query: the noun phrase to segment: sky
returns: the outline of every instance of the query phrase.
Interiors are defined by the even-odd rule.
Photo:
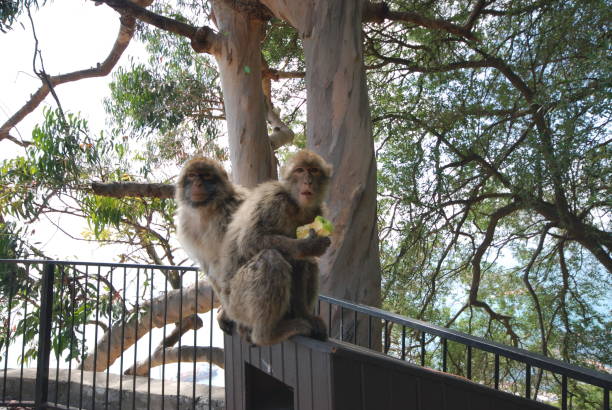
[[[104,60],[111,49],[119,29],[118,13],[104,5],[97,6],[90,0],[58,0],[49,2],[38,10],[33,11],[32,16],[45,70],[50,76],[92,67]],[[27,14],[23,14],[9,33],[0,33],[0,49],[6,58],[0,64],[0,124],[4,122],[26,103],[30,95],[40,87],[40,81],[34,72],[33,63],[35,44],[34,34]],[[79,112],[88,120],[90,130],[94,136],[105,128],[105,114],[102,104],[103,99],[110,95],[109,86],[110,76],[63,84],[55,88],[64,112]],[[35,225],[37,246],[50,256],[60,258],[69,258],[92,261],[116,261],[117,250],[68,239],[50,222],[43,219]],[[39,107],[11,131],[11,135],[29,141],[33,127],[42,120],[43,107],[56,108],[55,100],[50,94]],[[57,222],[77,237],[86,227],[83,220],[62,215]],[[4,141],[0,143],[0,161],[21,154],[22,149],[12,142]],[[142,55],[143,46],[133,40],[118,65],[127,64],[130,56]]]
[[[95,6],[94,2],[87,0],[55,0],[48,3],[39,10],[32,13],[36,35],[42,55],[45,70],[50,76],[92,67],[104,60],[111,49],[119,29],[118,14],[107,6]],[[33,61],[35,42],[31,24],[26,13],[9,33],[0,33],[0,51],[5,58],[0,63],[0,124],[4,122],[17,111],[40,86],[40,81],[34,72]],[[112,76],[88,79],[61,85],[55,89],[65,112],[79,112],[88,120],[90,130],[94,135],[105,129],[105,113],[101,102],[110,94],[108,85]],[[50,257],[87,261],[115,262],[120,249],[114,247],[102,247],[84,242],[69,239],[52,224],[44,219],[36,223],[34,235],[39,247]],[[29,141],[33,127],[41,121],[43,107],[57,107],[53,98],[50,94],[44,102],[12,131],[12,135]],[[86,229],[85,223],[79,218],[61,216],[56,222],[76,235]],[[0,143],[0,161],[21,154],[23,149],[10,142],[4,141]],[[143,56],[143,46],[133,39],[118,65],[127,64],[130,57]],[[223,346],[222,333],[215,325],[213,345]],[[223,385],[223,371],[215,368],[213,384]],[[205,325],[198,333],[198,340],[209,340]],[[193,332],[185,334],[185,340],[193,340]],[[172,365],[168,370],[169,374],[174,374],[176,366]],[[154,346],[162,335],[155,334]],[[205,324],[209,322],[208,315],[202,315]],[[199,370],[207,370],[207,366],[202,366]],[[146,348],[141,347],[141,357]],[[132,354],[127,350],[127,358]]]

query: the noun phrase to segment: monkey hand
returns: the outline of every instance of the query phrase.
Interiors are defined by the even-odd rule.
[[[331,241],[329,237],[322,237],[317,235],[314,229],[310,229],[310,231],[307,238],[298,240],[301,242],[301,249],[303,256],[307,257],[314,256],[320,256],[325,253],[325,252],[330,245]]]

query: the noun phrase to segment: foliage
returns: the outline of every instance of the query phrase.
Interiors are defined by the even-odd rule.
[[[379,168],[379,222],[385,307],[417,317],[591,367],[601,368],[611,364],[610,301],[610,191],[605,179],[610,173],[610,74],[608,57],[609,5],[604,1],[572,2],[539,1],[528,7],[518,1],[492,2],[474,28],[479,41],[473,42],[431,30],[395,27],[392,34],[374,24],[366,29],[366,43],[370,53],[368,64],[376,68],[369,75]],[[469,4],[395,1],[398,9],[415,8],[430,17],[441,16],[462,25],[469,13]],[[574,403],[589,409],[591,405],[576,396]]]
[[[378,221],[383,281],[384,308],[608,372],[612,361],[610,307],[611,193],[606,177],[612,173],[610,138],[610,9],[608,0],[543,1],[498,0],[485,2],[472,24],[475,42],[444,31],[393,21],[364,24],[364,45],[378,167]],[[91,228],[87,238],[126,245],[122,260],[175,263],[171,244],[173,201],[102,198],[83,191],[83,181],[171,180],[179,164],[196,153],[227,160],[227,153],[222,139],[224,111],[218,73],[210,57],[194,54],[188,42],[145,25],[138,30],[149,57],[116,71],[105,107],[111,122],[110,133],[90,137],[85,120],[48,110],[25,155],[3,162],[0,170],[2,216],[28,221],[50,212],[69,212],[87,219]],[[291,73],[272,80],[272,101],[297,134],[297,146],[305,145],[304,62],[300,35],[289,25],[273,18],[266,25],[262,56],[269,73]],[[389,0],[389,8],[463,26],[471,18],[474,2],[411,0]],[[208,7],[191,1],[155,2],[153,11],[184,21],[200,21],[210,14]],[[583,386],[571,386],[574,406],[592,407],[594,392]],[[520,392],[523,370],[510,362],[503,365],[504,380]],[[476,353],[473,372],[490,384],[491,359]],[[536,375],[538,388],[554,400],[560,392],[548,374]],[[464,351],[450,344],[450,365],[461,373],[465,367]],[[426,362],[437,367],[440,347],[429,340]],[[0,252],[16,255],[14,235],[0,243]],[[401,329],[392,329],[390,350],[398,348]],[[56,206],[59,198],[69,198],[69,206]],[[418,350],[417,335],[412,335],[415,357]],[[65,341],[58,341],[58,348],[68,348]],[[13,234],[20,228],[5,225]]]
[[[37,9],[38,7],[43,6],[46,2],[46,0],[4,0],[0,2],[0,31],[4,33],[11,29],[13,25],[24,11],[28,11],[32,7]]]

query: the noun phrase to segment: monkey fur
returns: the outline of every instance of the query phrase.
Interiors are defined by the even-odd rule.
[[[220,292],[215,279],[220,265],[221,245],[229,224],[233,215],[244,200],[248,191],[244,188],[231,183],[226,172],[218,162],[209,158],[199,157],[187,162],[183,168],[176,183],[175,198],[177,205],[177,212],[175,221],[177,226],[177,234],[179,241],[189,256],[199,264],[201,269],[207,271],[211,283],[217,296]],[[231,329],[232,323],[224,321],[225,331]],[[224,316],[220,310],[219,317]]]
[[[217,277],[224,313],[232,320],[238,323],[242,330],[250,328],[250,341],[257,345],[267,345],[277,343],[299,333],[325,340],[327,336],[324,322],[313,313],[318,294],[318,266],[315,258],[323,254],[331,243],[329,237],[317,237],[312,231],[306,239],[296,239],[296,228],[311,222],[318,215],[323,215],[323,199],[327,191],[331,174],[331,166],[315,153],[304,150],[296,154],[282,170],[282,181],[272,181],[261,184],[253,190],[238,209],[228,227],[222,248],[221,268]]]

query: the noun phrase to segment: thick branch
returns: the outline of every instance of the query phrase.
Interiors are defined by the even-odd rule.
[[[182,318],[186,318],[197,313],[205,313],[221,305],[216,297],[212,302],[213,290],[207,281],[202,280],[198,283],[197,292],[195,285],[182,290],[182,309],[178,309],[181,302],[181,290],[171,290],[165,295],[161,295],[143,304],[140,309],[140,314],[129,314],[125,316],[132,318],[127,322],[117,321],[103,336],[97,343],[95,348],[96,354],[90,352],[81,367],[85,370],[103,371],[122,355],[123,351],[127,349],[143,336],[155,328],[161,328],[168,324],[179,322]]]
[[[53,87],[66,83],[76,81],[87,78],[102,77],[108,75],[112,70],[127,47],[134,34],[135,20],[129,17],[122,17],[119,32],[112,49],[104,61],[93,68],[86,69],[60,75],[47,77],[47,81],[43,81],[41,87],[31,96],[30,100],[0,127],[0,140],[7,139],[16,142],[15,138],[9,135],[10,130],[13,128],[29,114],[35,110],[50,92],[49,84]]]
[[[131,367],[124,372],[127,375],[148,376],[150,369],[161,365],[182,362],[208,362],[224,369],[224,349],[216,347],[188,346],[183,346],[180,348],[174,348],[160,349],[156,350],[152,356],[137,363],[135,368]]]
[[[543,249],[545,240],[549,230],[554,225],[548,224],[542,233],[538,244],[528,264],[525,269],[522,279],[534,303],[534,305],[538,318],[538,323],[540,330],[541,345],[542,349],[542,354],[546,356],[548,352],[546,333],[544,325],[544,319],[539,298],[530,281],[529,276],[532,268]]]
[[[387,4],[383,2],[378,3],[367,2],[363,14],[362,21],[367,22],[383,22],[385,19],[390,20],[404,22],[431,29],[444,31],[473,41],[478,40],[470,30],[471,27],[467,28],[441,19],[432,19],[413,12],[399,11],[390,10]]]
[[[534,201],[527,201],[526,205],[533,209],[549,221],[566,230],[568,239],[576,241],[590,251],[607,270],[612,274],[612,259],[609,252],[612,250],[612,233],[599,230],[599,229],[584,222],[574,214],[570,213],[564,218],[559,214],[558,205],[540,200]]]
[[[292,142],[295,136],[294,132],[281,119],[279,114],[274,107],[272,100],[271,84],[272,76],[266,76],[264,72],[269,71],[267,63],[262,55],[262,64],[263,68],[262,73],[262,88],[264,96],[264,100],[266,111],[266,119],[272,128],[272,131],[269,135],[271,146],[274,151],[283,146]]]
[[[217,55],[220,51],[220,46],[218,36],[211,28],[204,26],[199,28],[183,22],[154,13],[135,3],[128,0],[100,0],[121,14],[130,16],[166,31],[189,38],[193,49],[198,52],[204,52]]]
[[[470,305],[482,308],[489,314],[492,319],[500,321],[506,329],[507,333],[511,338],[516,346],[518,343],[518,337],[513,330],[510,321],[511,317],[497,313],[485,302],[478,300],[478,292],[482,276],[481,265],[483,257],[493,241],[497,225],[501,219],[511,214],[520,208],[519,204],[513,202],[498,209],[491,215],[484,238],[474,254],[472,261],[472,282],[470,287],[469,300]]]
[[[203,325],[203,321],[198,315],[194,315],[189,317],[182,320],[181,322],[175,323],[175,327],[171,333],[160,343],[160,347],[166,347],[166,348],[174,346],[182,336],[190,330],[195,330],[200,329]]]
[[[132,197],[142,197],[166,199],[170,199],[174,198],[175,188],[173,184],[151,183],[123,182],[101,183],[92,181],[91,186],[93,193],[97,195],[117,198]]]

